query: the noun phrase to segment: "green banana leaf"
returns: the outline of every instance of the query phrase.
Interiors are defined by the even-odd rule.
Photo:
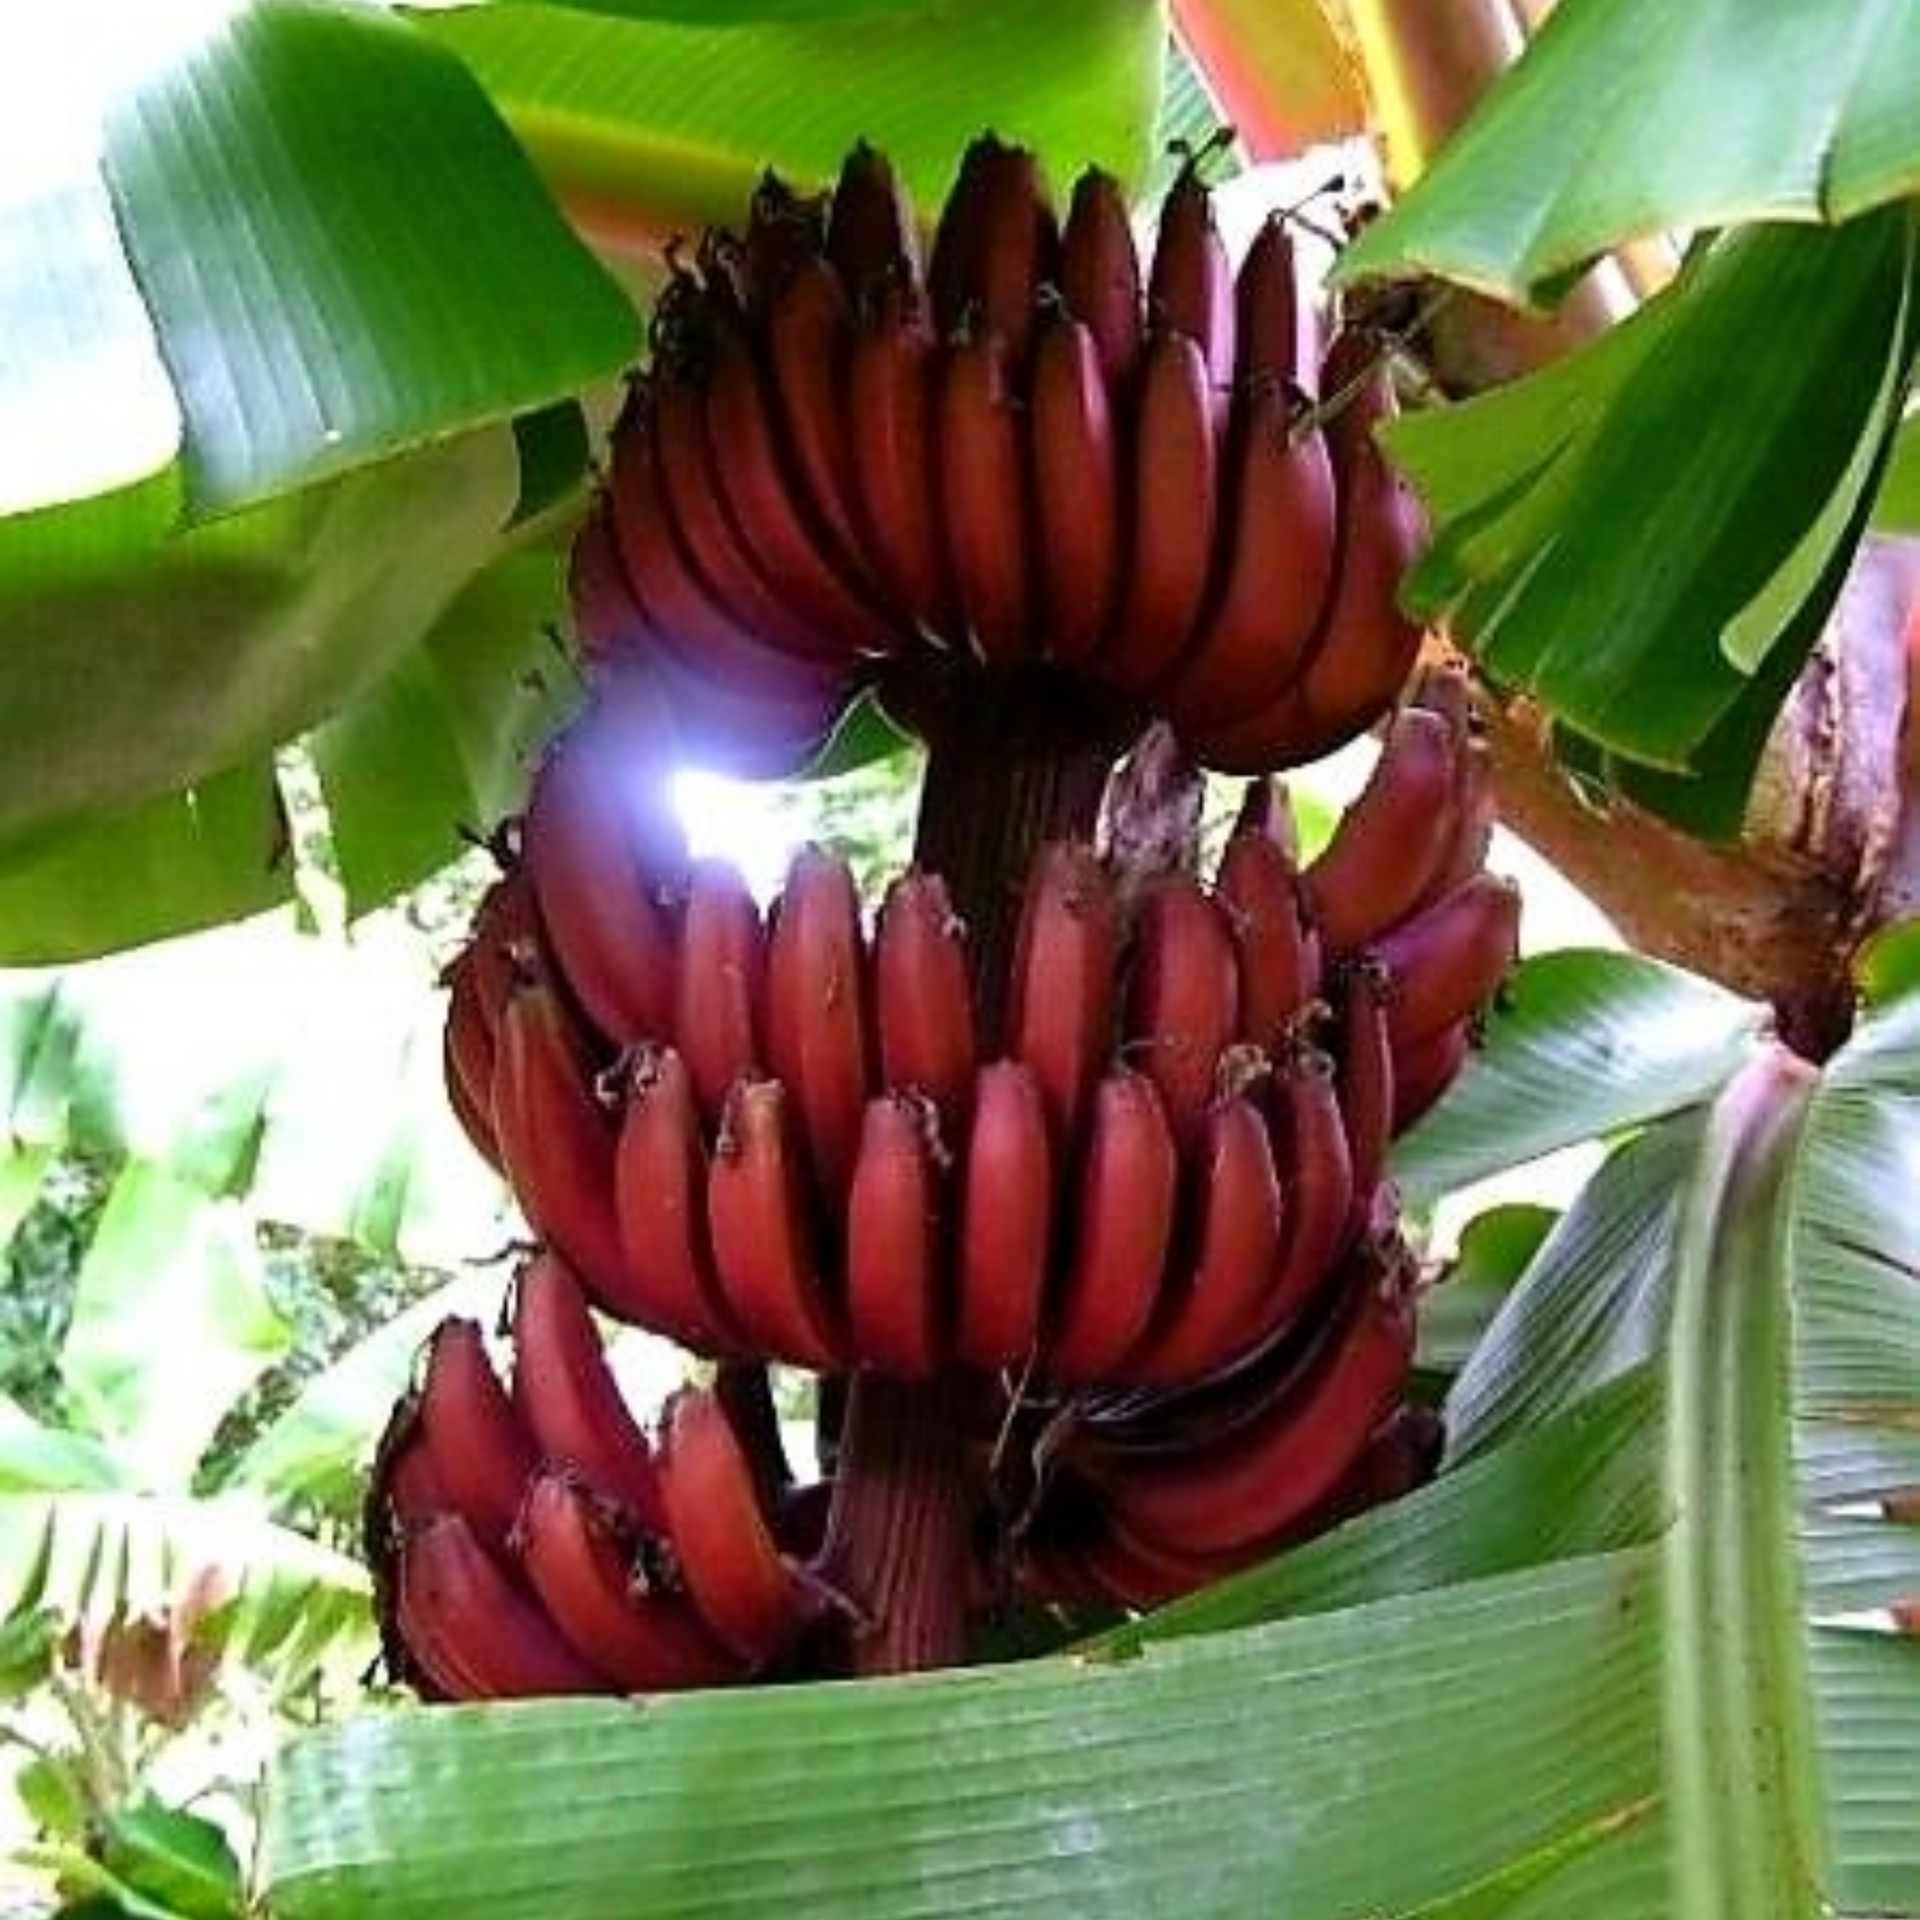
[[[1410,1499],[1066,1658],[901,1680],[612,1702],[422,1709],[370,1716],[299,1739],[284,1756],[269,1809],[265,1887],[277,1915],[689,1916],[773,1910],[799,1899],[840,1915],[1257,1915],[1306,1920],[1376,1914],[1615,1920],[1808,1920],[1831,1912],[1920,1915],[1920,1649],[1858,1616],[1920,1589],[1920,1532],[1862,1510],[1910,1477],[1920,1408],[1920,1228],[1902,1203],[1920,1163],[1920,995],[1878,1004],[1823,1071],[1765,1047],[1627,1142],[1548,1238],[1469,1364],[1450,1402],[1448,1471]]]
[[[1761,14],[1745,0],[1577,0],[1554,10],[1522,57],[1409,195],[1368,231],[1345,264],[1348,275],[1425,271],[1512,301],[1550,301],[1573,271],[1619,242],[1642,235],[1774,220],[1843,222],[1920,190],[1920,18],[1901,4],[1835,8],[1825,0],[1772,0]]]
[[[1445,618],[1498,682],[1536,697],[1564,725],[1635,766],[1682,776],[1671,793],[1645,783],[1635,793],[1695,830],[1735,831],[1769,722],[1829,612],[1868,517],[1901,408],[1916,343],[1914,224],[1901,207],[1832,230],[1753,227],[1699,252],[1681,279],[1617,330],[1547,371],[1459,406],[1409,415],[1389,432],[1389,447],[1423,494],[1436,524],[1432,544],[1407,585],[1408,600],[1431,618]]]

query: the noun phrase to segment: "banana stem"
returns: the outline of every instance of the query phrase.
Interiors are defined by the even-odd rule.
[[[958,1379],[928,1385],[865,1374],[852,1379],[827,1536],[816,1567],[826,1582],[848,1600],[860,1619],[852,1638],[850,1668],[861,1677],[962,1665],[967,1655],[966,1609],[972,1504]]]
[[[954,908],[967,926],[976,1011],[984,1048],[996,1047],[1002,1023],[1004,994],[1024,883],[1033,854],[1048,839],[1072,835],[1091,838],[1115,752],[1112,741],[1087,738],[1078,715],[1062,721],[1051,701],[1017,682],[996,697],[977,695],[954,703],[939,732],[930,734],[914,851],[915,863],[944,877]]]
[[[814,1567],[859,1616],[851,1647],[851,1670],[866,1676],[959,1665],[967,1659],[967,1602],[980,1488],[966,1414],[976,1383],[955,1372],[933,1382],[905,1382],[862,1373],[849,1382],[826,1538]],[[954,701],[931,740],[915,845],[915,861],[945,878],[952,904],[967,926],[983,1046],[996,1047],[1023,883],[1035,848],[1052,837],[1093,834],[1112,756],[1107,743],[1090,741],[1084,718],[1054,709],[1047,688],[1014,682],[982,697]]]

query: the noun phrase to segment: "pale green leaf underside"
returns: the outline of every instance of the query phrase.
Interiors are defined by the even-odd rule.
[[[486,1910],[491,1916],[744,1915],[805,1906],[858,1920],[939,1914],[1272,1915],[1285,1919],[1422,1909],[1636,1816],[1652,1791],[1647,1556],[1632,1551],[1307,1620],[1184,1641],[1119,1664],[1052,1661],[903,1683],[660,1699],[643,1710],[587,1703],[368,1717],[298,1745],[286,1756],[270,1842],[275,1910],[293,1920],[379,1911],[388,1920]],[[1339,1757],[1363,1739],[1370,1759],[1362,1771]]]
[[[1395,1147],[1394,1176],[1411,1204],[1429,1205],[1459,1187],[1565,1147],[1711,1099],[1750,1053],[1767,1016],[1764,1010],[1698,978],[1639,956],[1595,950],[1546,953],[1524,961],[1511,977],[1489,1019],[1487,1041],[1443,1104]]]

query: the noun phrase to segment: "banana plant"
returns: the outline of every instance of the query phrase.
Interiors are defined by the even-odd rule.
[[[51,271],[0,281],[0,599],[13,637],[0,735],[0,953],[48,961],[246,914],[288,896],[276,745],[305,732],[358,908],[375,903],[516,802],[524,743],[571,687],[551,636],[597,441],[677,236],[737,217],[764,165],[811,191],[861,136],[888,149],[925,209],[984,120],[1066,179],[1091,160],[1138,190],[1175,127],[1224,172],[1330,135],[1380,134],[1386,208],[1335,270],[1350,299],[1407,347],[1431,402],[1388,437],[1435,525],[1408,595],[1475,663],[1502,814],[1598,893],[1633,938],[1753,997],[1643,963],[1562,956],[1527,967],[1458,1092],[1402,1147],[1396,1173],[1414,1203],[1575,1140],[1609,1149],[1583,1196],[1426,1356],[1452,1438],[1433,1485],[1315,1543],[1057,1657],[853,1686],[404,1711],[318,1732],[290,1748],[274,1790],[261,1895],[284,1915],[743,1911],[810,1896],[841,1912],[1547,1915],[1920,1915],[1920,1677],[1911,1636],[1920,1390],[1911,1223],[1920,1032],[1912,933],[1854,956],[1862,932],[1920,904],[1907,721],[1912,555],[1861,549],[1866,526],[1910,526],[1919,50],[1908,11],[1783,4],[1762,35],[1739,0],[1484,0],[1443,9],[1391,0],[1058,0],[738,0],[370,9],[320,0],[259,0],[115,32],[111,73],[38,49],[0,66],[24,106],[73,97],[87,128],[0,208],[7,246]],[[1238,145],[1206,138],[1207,99],[1232,114]],[[27,1159],[0,1176],[0,1206],[35,1182]],[[1370,170],[1349,148],[1316,171]]]

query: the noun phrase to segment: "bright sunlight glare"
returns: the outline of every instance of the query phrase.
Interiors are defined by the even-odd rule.
[[[778,783],[749,783],[699,769],[681,769],[674,778],[675,803],[683,821],[693,856],[725,858],[739,867],[754,894],[763,903],[779,891],[789,860],[801,836]]]

